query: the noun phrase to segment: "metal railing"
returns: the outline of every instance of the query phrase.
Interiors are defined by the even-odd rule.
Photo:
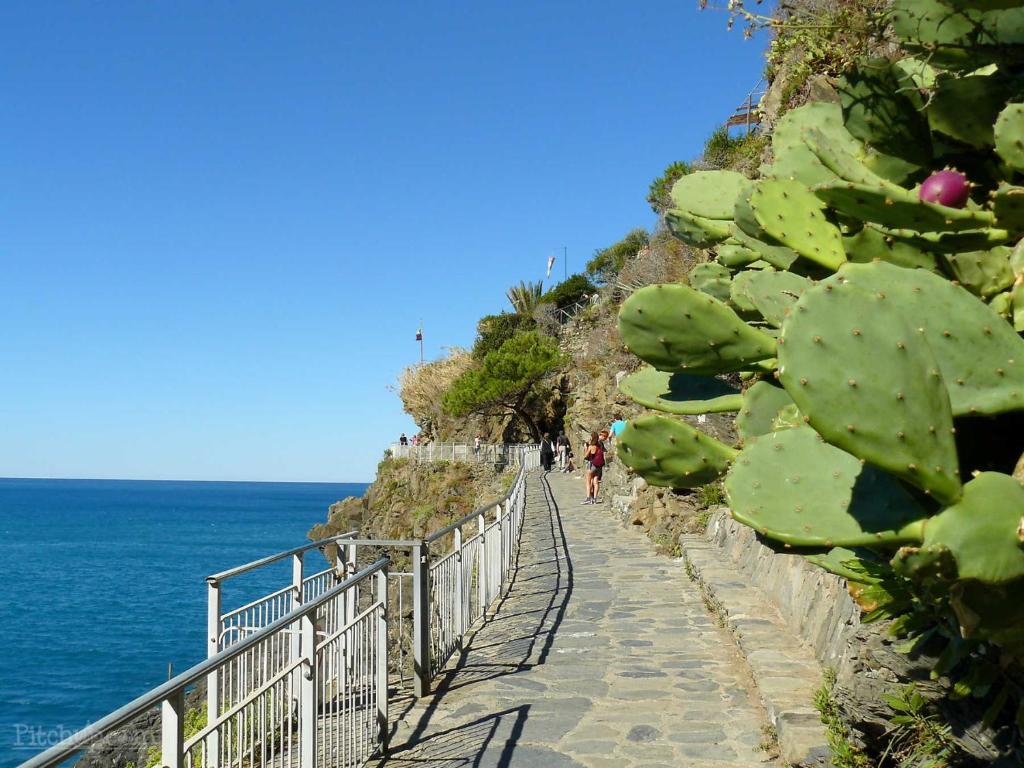
[[[389,689],[392,649],[402,631],[404,616],[390,610],[389,576],[411,576],[414,695],[427,695],[432,680],[464,642],[466,634],[488,616],[488,609],[510,584],[525,513],[526,472],[539,466],[538,446],[518,446],[513,457],[520,469],[505,496],[420,540],[357,539],[352,531],[208,576],[208,659],[24,763],[22,768],[48,768],[63,763],[94,742],[159,705],[161,712],[160,765],[170,768],[254,768],[258,766],[309,768],[352,768],[387,750]],[[290,559],[292,578],[286,586],[231,610],[223,610],[225,583],[238,576]],[[206,723],[185,738],[186,693],[204,680],[207,684]],[[410,573],[390,574],[391,555],[387,553],[356,572],[357,556],[361,549],[407,550],[410,554]],[[304,554],[315,549],[323,552],[332,565],[307,576]],[[435,559],[433,551],[448,549]]]
[[[511,464],[515,462],[520,450],[524,446],[515,444],[482,444],[478,447],[467,443],[454,443],[433,442],[419,445],[392,443],[387,450],[392,458],[407,458],[417,462],[457,461],[502,464]]]

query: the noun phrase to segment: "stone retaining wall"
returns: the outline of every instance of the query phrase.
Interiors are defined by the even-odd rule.
[[[852,639],[859,625],[860,610],[847,592],[846,581],[806,561],[802,556],[774,550],[759,541],[754,530],[734,521],[724,508],[711,515],[705,536],[723,551],[749,579],[767,593],[794,633],[812,647],[821,665],[841,670],[849,659]]]

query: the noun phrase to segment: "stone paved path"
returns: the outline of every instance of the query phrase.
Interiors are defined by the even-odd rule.
[[[661,765],[718,768],[773,764],[760,748],[766,720],[727,631],[717,625],[679,563],[657,555],[643,533],[624,529],[606,506],[581,506],[582,480],[559,474],[530,477],[527,514],[517,572],[510,592],[491,619],[471,637],[464,652],[437,681],[435,694],[415,703],[395,729],[390,757],[377,765],[388,768],[533,767],[653,768]]]

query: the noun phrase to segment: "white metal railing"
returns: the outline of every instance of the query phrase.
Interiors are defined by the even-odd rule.
[[[407,458],[417,462],[459,461],[468,462],[479,462],[501,464],[515,464],[522,446],[518,444],[482,444],[478,446],[468,443],[454,443],[433,442],[418,445],[395,443],[390,444],[388,451],[392,458]]]
[[[209,576],[208,659],[23,764],[23,768],[48,768],[63,763],[90,744],[156,706],[161,708],[161,765],[170,768],[254,768],[261,765],[288,768],[351,768],[387,749],[389,683],[392,649],[404,635],[403,611],[389,611],[389,576],[411,576],[413,681],[415,696],[428,694],[432,679],[462,645],[466,633],[488,617],[488,610],[511,583],[525,512],[527,472],[540,466],[538,446],[517,446],[513,458],[519,469],[505,496],[421,540],[357,539],[352,531]],[[223,587],[231,578],[290,558],[292,577],[288,585],[236,608],[223,610]],[[207,684],[206,724],[185,738],[185,693],[204,679]],[[389,554],[356,572],[357,553],[362,549],[410,551],[410,573],[389,574]],[[306,576],[303,555],[313,549],[323,551],[333,565]],[[433,551],[448,550],[434,559]]]
[[[159,705],[161,712],[160,765],[175,768],[250,768],[257,766],[346,768],[359,765],[386,748],[388,730],[387,557],[383,557],[363,570],[262,628],[23,764],[23,768],[58,765],[94,741]],[[184,732],[186,692],[212,674],[226,674],[242,657],[252,660],[245,668],[253,676],[244,696],[207,713],[206,723],[186,739]],[[335,630],[325,629],[342,614],[342,606],[352,598],[366,606],[349,621],[336,624]],[[296,645],[298,651],[282,659],[281,649]]]

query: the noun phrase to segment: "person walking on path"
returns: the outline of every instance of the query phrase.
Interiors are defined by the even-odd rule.
[[[595,504],[600,503],[599,497],[600,485],[603,474],[603,468],[605,464],[605,447],[597,432],[592,432],[590,441],[586,448],[584,455],[585,464],[587,469],[585,479],[587,497],[582,504]]]
[[[551,470],[554,457],[554,446],[551,440],[549,433],[544,433],[543,437],[540,443],[540,458],[542,467],[545,472],[549,472]]]
[[[401,446],[408,446],[408,439],[405,433],[403,433],[405,432],[401,433],[399,442]]]
[[[481,437],[477,434],[474,439],[474,447],[473,449],[475,457],[479,455],[481,447]]]
[[[564,472],[567,465],[568,455],[568,439],[564,432],[560,432],[556,440],[557,456],[559,469]]]
[[[620,414],[616,413],[610,426],[610,430],[613,437],[617,440],[626,427],[627,424]]]

